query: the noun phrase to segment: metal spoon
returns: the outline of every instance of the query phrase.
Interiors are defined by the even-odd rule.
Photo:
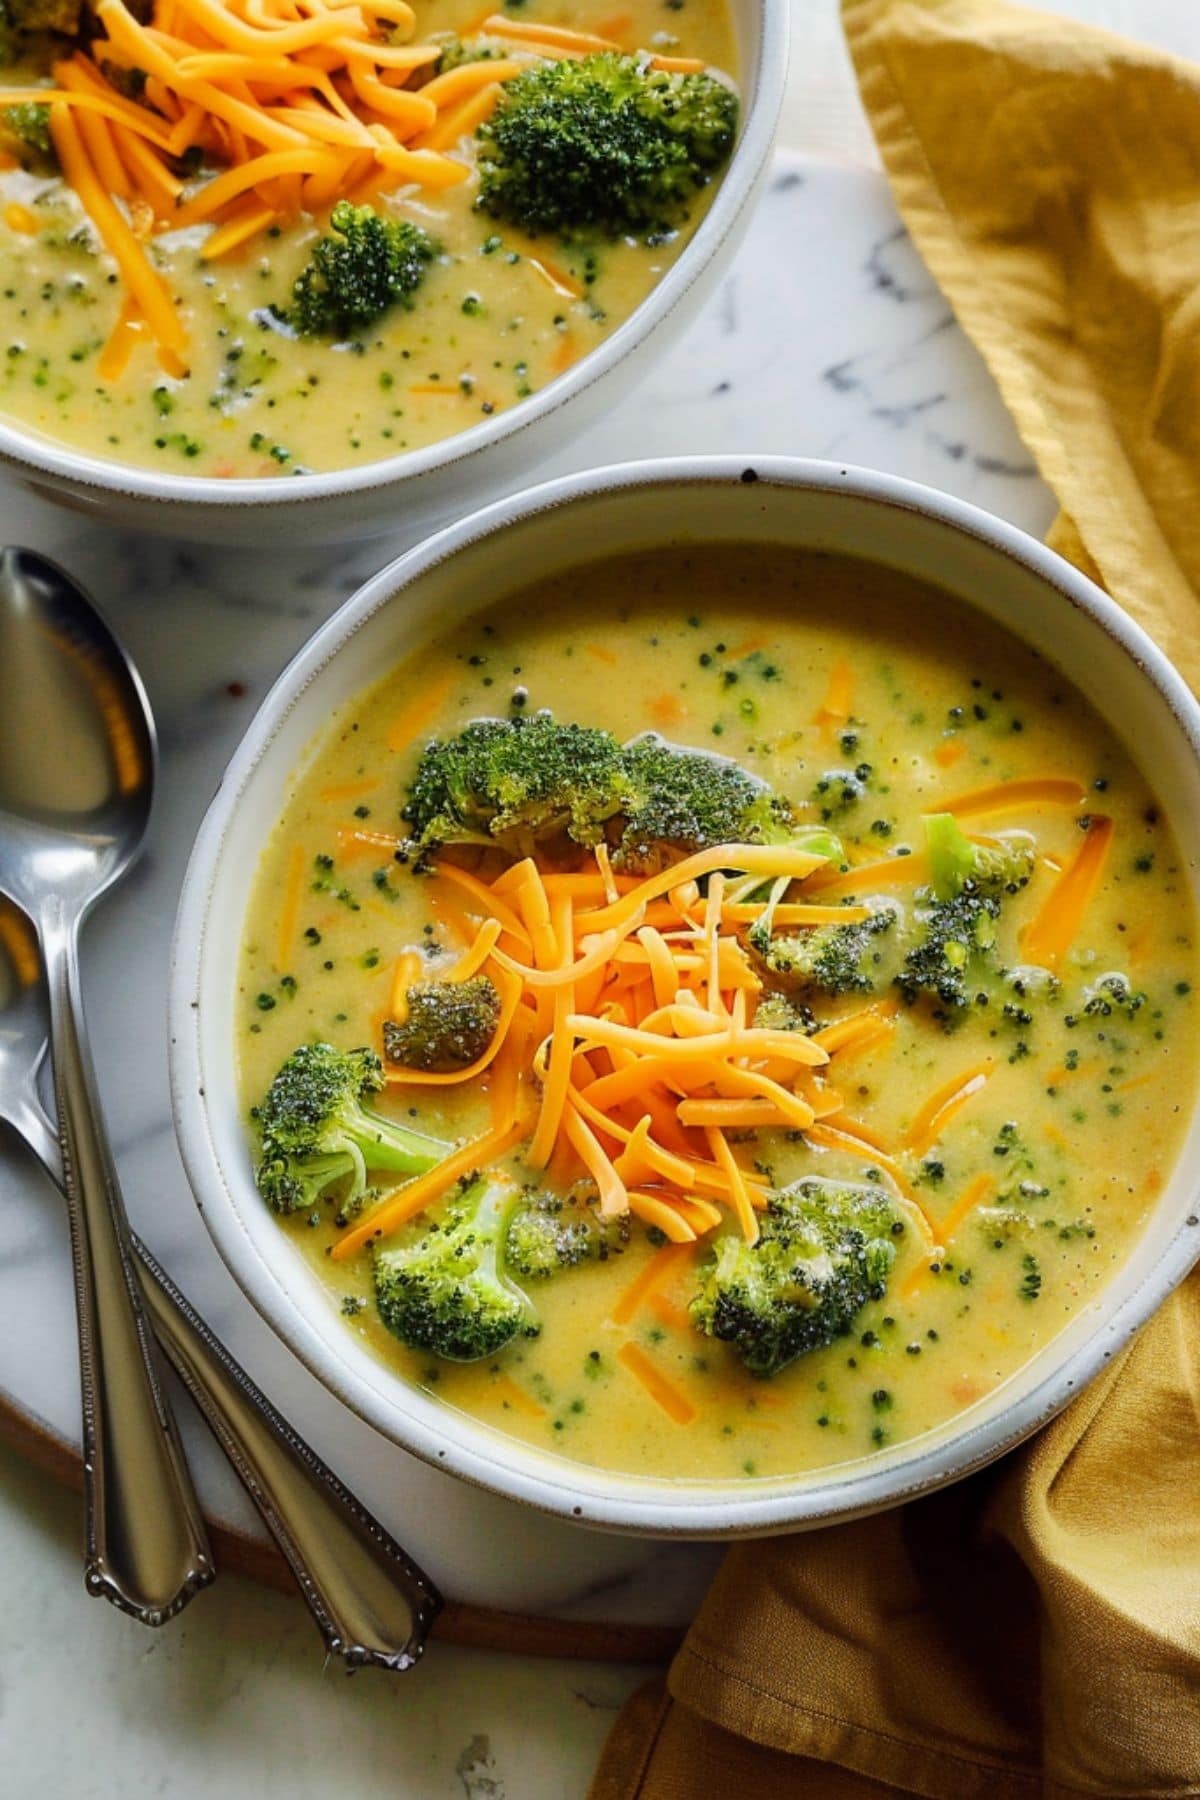
[[[83,1014],[78,962],[79,925],[100,895],[121,877],[141,847],[150,813],[156,761],[153,727],[141,681],[86,596],[60,568],[29,550],[0,550],[0,889],[35,920],[46,970],[52,1057],[72,1245],[80,1348],[86,1512],[85,1582],[89,1590],[151,1625],[177,1613],[215,1573],[205,1528],[164,1391],[130,1255],[124,1207],[100,1116]]]
[[[372,1665],[401,1671],[417,1662],[443,1600],[432,1583],[273,1407],[173,1285],[137,1237],[131,1234],[131,1245],[142,1266],[141,1283],[156,1336],[249,1493],[293,1571],[330,1652],[341,1655],[350,1667]],[[62,1168],[57,1137],[37,1094],[37,1074],[46,1050],[45,995],[32,927],[16,910],[0,900],[0,1117],[25,1141],[61,1189]]]

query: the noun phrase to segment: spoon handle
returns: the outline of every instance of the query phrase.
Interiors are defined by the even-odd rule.
[[[443,1600],[435,1586],[272,1405],[197,1314],[135,1235],[131,1242],[144,1267],[143,1286],[156,1335],[255,1504],[288,1563],[329,1650],[353,1667],[373,1666],[402,1671],[417,1662]]]
[[[443,1601],[436,1587],[271,1404],[131,1231],[130,1243],[142,1266],[142,1286],[155,1334],[286,1558],[330,1652],[341,1655],[351,1667],[369,1665],[401,1671],[417,1662]],[[59,1145],[51,1125],[33,1092],[10,1099],[6,1119],[31,1148],[60,1190],[63,1184]]]
[[[204,1524],[161,1378],[129,1245],[129,1230],[115,1170],[101,1120],[84,1026],[77,956],[77,920],[51,901],[40,918],[50,1017],[50,1036],[75,1281],[81,1369],[86,1527],[85,1582],[90,1594],[102,1596],[148,1625],[160,1625],[179,1611],[216,1574]]]

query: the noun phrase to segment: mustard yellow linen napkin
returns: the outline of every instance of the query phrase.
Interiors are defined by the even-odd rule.
[[[618,1721],[591,1789],[591,1800],[878,1800],[901,1794],[940,1800],[1147,1800],[1200,1794],[1200,1275],[1194,1275],[1154,1319],[1128,1354],[1031,1444],[978,1477],[900,1511],[827,1531],[737,1547],[730,1554],[668,1675],[635,1695]],[[916,242],[986,361],[1062,510],[1051,540],[1110,590],[1200,688],[1200,70],[1100,32],[994,0],[843,0],[844,21],[862,92],[900,210]]]

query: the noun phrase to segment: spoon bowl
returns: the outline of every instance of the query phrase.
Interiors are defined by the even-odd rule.
[[[5,672],[5,702],[0,711],[0,890],[33,913],[47,890],[87,907],[122,874],[140,848],[149,822],[157,761],[156,739],[146,694],[134,667],[106,623],[74,581],[57,565],[34,551],[11,547],[0,550],[0,666]]]
[[[37,1091],[37,1077],[47,1051],[47,1019],[45,987],[36,936],[25,916],[0,897],[0,1121],[7,1121],[27,1142],[54,1179],[58,1179],[59,1148],[41,1106]]]

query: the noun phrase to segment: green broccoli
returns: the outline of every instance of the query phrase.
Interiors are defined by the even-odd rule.
[[[894,908],[881,908],[866,919],[841,925],[826,925],[773,936],[764,916],[755,921],[747,935],[747,942],[773,977],[804,989],[815,989],[830,995],[872,991],[878,984],[882,955],[875,941],[894,927],[898,916]]]
[[[820,810],[822,819],[828,821],[856,806],[866,795],[872,767],[866,763],[861,763],[853,769],[845,768],[828,769],[818,778],[813,787],[811,797]]]
[[[291,306],[276,313],[300,335],[344,340],[371,326],[395,305],[408,307],[440,248],[422,228],[408,221],[383,216],[372,207],[341,200],[331,210],[330,229],[314,246],[309,261],[293,284]]]
[[[692,1320],[702,1333],[730,1345],[753,1375],[773,1376],[803,1353],[826,1346],[849,1331],[864,1305],[883,1296],[895,1258],[895,1240],[905,1229],[888,1196],[879,1189],[807,1177],[771,1195],[761,1222],[761,1236],[754,1246],[732,1233],[718,1239],[690,1307]]]
[[[621,760],[636,797],[626,811],[624,827],[613,851],[614,867],[651,875],[678,858],[725,842],[813,843],[820,854],[840,854],[840,848],[830,836],[812,827],[797,827],[790,804],[731,759],[705,751],[679,748],[651,731],[625,745]]]
[[[974,891],[998,897],[1016,892],[1027,884],[1034,867],[1036,847],[1033,839],[1026,833],[1012,833],[983,843],[967,836],[952,813],[926,815],[923,820],[934,897],[940,902],[956,899],[970,886]]]
[[[5,107],[0,118],[5,136],[15,142],[22,154],[23,163],[36,166],[57,165],[57,157],[49,127],[49,106],[45,103],[30,101]]]
[[[517,1336],[536,1337],[540,1328],[535,1311],[528,1298],[506,1273],[505,1238],[510,1218],[520,1196],[513,1183],[478,1175],[463,1182],[441,1218],[404,1244],[374,1252],[376,1302],[383,1323],[404,1344],[455,1362],[469,1362],[496,1354]]]
[[[545,711],[506,719],[474,720],[453,738],[431,741],[422,755],[402,812],[417,847],[429,850],[443,844],[499,844],[517,858],[529,854],[535,846],[565,834],[584,846],[598,843],[607,821],[627,806],[633,794],[622,765],[620,746],[610,733],[573,724],[560,725]]]
[[[905,999],[911,1003],[922,997],[936,999],[943,1006],[961,1010],[971,1002],[972,978],[982,969],[991,970],[996,942],[996,927],[1001,907],[995,895],[982,894],[970,886],[954,899],[916,907],[914,919],[921,935],[907,953],[895,980]]]
[[[491,978],[481,973],[462,981],[426,981],[413,983],[406,992],[407,1013],[403,1021],[387,1019],[383,1027],[384,1048],[387,1061],[413,1069],[446,1073],[465,1069],[483,1055],[495,1035],[501,1009],[500,996]]]
[[[880,903],[865,920],[805,928],[797,932],[774,934],[775,911],[790,885],[785,879],[774,883],[762,911],[747,931],[746,942],[772,976],[799,989],[816,989],[832,995],[870,991],[878,985],[882,955],[874,940],[893,929],[899,916],[896,907]]]
[[[926,816],[925,826],[931,873],[930,887],[919,891],[915,919],[921,935],[907,954],[895,982],[910,1003],[923,996],[937,1000],[944,1007],[963,1009],[970,1003],[973,981],[981,972],[993,973],[1002,896],[1016,893],[1031,877],[1035,854],[1033,841],[1023,834],[1012,834],[983,845],[968,838],[951,814]]]
[[[61,36],[75,36],[79,34],[84,0],[0,0],[0,26],[13,33],[51,33]]]
[[[593,1260],[603,1260],[620,1253],[628,1239],[628,1219],[603,1220],[592,1203],[530,1190],[513,1213],[508,1224],[505,1249],[508,1267],[526,1278],[544,1279],[559,1271]]]
[[[795,1031],[810,1034],[816,1028],[816,1018],[811,1009],[802,1002],[777,991],[764,993],[759,1000],[753,1016],[753,1028],[780,1031]]]
[[[299,1046],[283,1063],[256,1114],[262,1154],[254,1175],[260,1194],[275,1210],[286,1213],[310,1207],[334,1185],[348,1183],[344,1198],[352,1202],[366,1192],[369,1169],[415,1174],[430,1168],[450,1152],[446,1145],[382,1117],[363,1103],[385,1086],[381,1060],[369,1048],[343,1052],[324,1042]]]
[[[478,207],[535,233],[599,233],[612,238],[664,231],[679,223],[692,196],[705,186],[731,153],[738,120],[738,100],[731,90],[706,73],[680,74],[655,70],[642,58],[605,52],[575,60],[539,63],[504,86],[498,107],[477,132],[480,181]]]
[[[675,746],[650,733],[623,746],[607,730],[558,723],[547,710],[510,718],[475,720],[453,738],[431,742],[423,752],[402,813],[416,851],[433,850],[443,844],[498,844],[516,858],[563,836],[587,847],[606,839],[613,847],[613,864],[624,870],[651,872],[692,851],[730,841],[785,842],[837,858],[842,848],[828,830],[796,824],[789,804],[729,759]]]
[[[1085,990],[1083,1009],[1084,1014],[1093,1017],[1110,1018],[1116,1013],[1132,1019],[1147,1002],[1148,995],[1142,990],[1134,989],[1127,976],[1120,972],[1114,971],[1101,976]]]

